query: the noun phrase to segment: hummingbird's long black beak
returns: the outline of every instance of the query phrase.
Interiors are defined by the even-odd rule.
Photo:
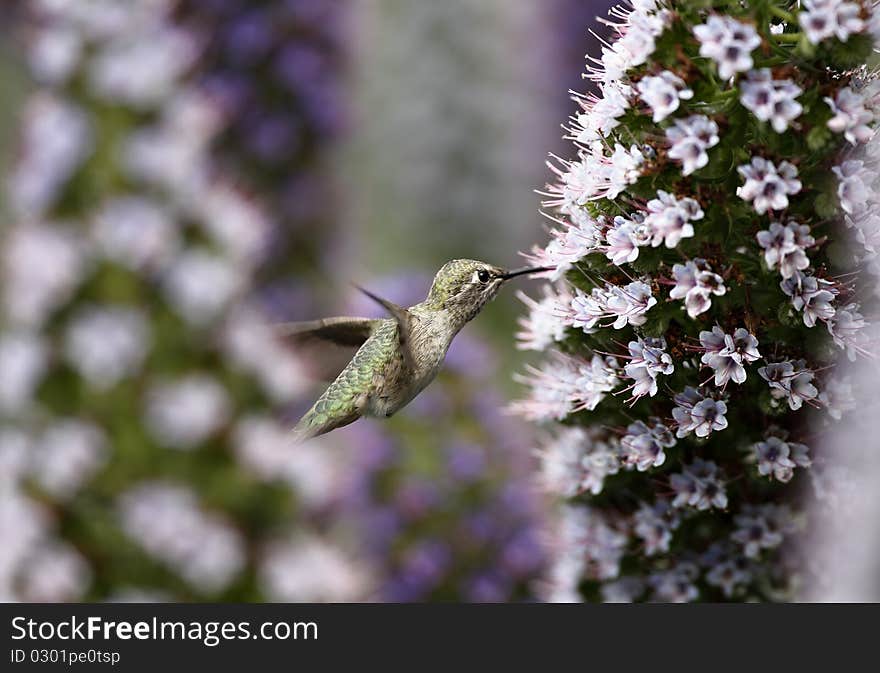
[[[526,267],[509,271],[500,277],[504,280],[508,280],[517,276],[536,273],[553,270],[555,267]]]

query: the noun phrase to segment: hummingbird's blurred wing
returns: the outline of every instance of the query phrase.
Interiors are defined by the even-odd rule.
[[[390,301],[382,298],[360,287],[357,288],[368,297],[382,306],[394,317],[398,324],[398,334],[401,354],[406,367],[412,370],[416,368],[415,359],[412,352],[410,344],[410,336],[412,333],[413,322],[414,318],[409,310]]]
[[[274,328],[276,334],[292,347],[306,368],[307,373],[318,380],[333,381],[372,333],[375,325],[379,320],[355,317],[335,317],[318,320],[277,324]]]

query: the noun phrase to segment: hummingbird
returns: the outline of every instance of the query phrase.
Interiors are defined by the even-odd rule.
[[[445,263],[437,273],[425,300],[407,308],[377,296],[362,288],[358,288],[387,311],[390,317],[381,319],[338,317],[280,325],[281,332],[309,355],[307,359],[320,368],[319,377],[333,382],[296,425],[293,431],[294,441],[304,441],[349,424],[363,416],[389,417],[409,403],[438,375],[453,337],[496,296],[505,282],[519,276],[551,270],[551,266],[508,270],[476,260],[458,259]]]

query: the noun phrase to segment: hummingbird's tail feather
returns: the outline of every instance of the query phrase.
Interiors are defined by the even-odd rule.
[[[298,444],[349,424],[360,418],[361,413],[353,412],[340,416],[334,416],[321,413],[314,407],[301,418],[292,431],[293,443]]]

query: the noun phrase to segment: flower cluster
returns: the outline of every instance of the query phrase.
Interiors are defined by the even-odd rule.
[[[553,323],[530,322],[523,339],[552,353],[540,377],[520,379],[532,386],[531,398],[513,406],[532,420],[563,425],[541,449],[547,487],[567,499],[580,522],[555,561],[550,596],[611,600],[699,600],[775,599],[789,591],[800,560],[791,551],[801,538],[803,499],[811,496],[801,485],[822,461],[816,441],[805,441],[815,421],[825,430],[855,409],[853,384],[833,371],[840,358],[870,355],[873,346],[865,332],[879,303],[864,279],[880,277],[880,206],[874,138],[880,104],[871,68],[858,68],[872,57],[871,33],[878,22],[870,2],[687,3],[664,0],[615,9],[617,38],[586,69],[599,90],[576,101],[583,107],[570,136],[578,149],[578,160],[562,166],[544,204],[559,227],[547,249],[535,248],[528,258],[542,264],[558,264],[540,306],[552,307]],[[587,382],[576,370],[596,360],[608,377],[589,376],[591,404],[578,403]],[[536,413],[552,393],[553,414]],[[595,544],[584,563],[583,535]],[[621,179],[611,180],[608,166],[618,167]]]

